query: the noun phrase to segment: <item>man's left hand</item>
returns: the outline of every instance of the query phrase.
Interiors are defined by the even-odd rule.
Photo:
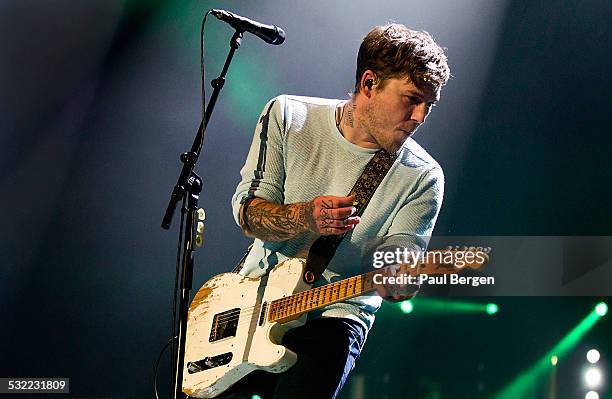
[[[419,289],[419,284],[402,284],[397,282],[392,284],[375,284],[377,293],[384,299],[394,302],[398,302],[411,299],[416,295]],[[410,274],[404,270],[400,270],[400,265],[392,265],[381,268],[377,272],[383,277],[389,277],[393,276],[398,277],[405,275],[406,277]],[[385,282],[384,278],[378,278],[376,279]],[[400,279],[396,279],[396,281]]]

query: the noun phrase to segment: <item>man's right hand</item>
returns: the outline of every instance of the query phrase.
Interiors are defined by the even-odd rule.
[[[240,213],[240,223],[247,236],[269,241],[282,241],[290,239],[309,230],[318,235],[335,235],[342,234],[354,228],[360,221],[360,217],[352,216],[357,212],[353,204],[354,196],[347,197],[325,196],[320,196],[311,201],[286,205],[273,203],[261,198],[256,197],[241,206]]]
[[[351,230],[362,220],[359,216],[355,216],[356,210],[353,204],[355,195],[347,197],[327,196],[320,196],[307,203],[306,208],[307,221],[309,230],[319,235],[339,235]]]

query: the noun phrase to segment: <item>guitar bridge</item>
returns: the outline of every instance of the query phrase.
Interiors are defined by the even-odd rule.
[[[214,342],[222,339],[236,336],[237,327],[240,315],[240,308],[235,308],[224,312],[216,314],[213,319],[211,332],[209,338],[209,342]]]

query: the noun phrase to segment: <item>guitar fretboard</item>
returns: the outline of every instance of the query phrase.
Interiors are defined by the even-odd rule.
[[[277,321],[301,314],[337,302],[364,294],[375,290],[373,282],[374,271],[329,284],[273,301],[270,304],[268,318],[268,322]]]

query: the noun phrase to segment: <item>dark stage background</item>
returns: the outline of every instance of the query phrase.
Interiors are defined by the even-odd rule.
[[[282,93],[341,98],[352,89],[356,54],[361,39],[372,26],[393,20],[431,33],[448,51],[453,77],[443,91],[440,104],[414,138],[442,164],[446,177],[445,199],[435,235],[612,235],[610,152],[610,36],[611,4],[607,1],[381,1],[226,2],[141,0],[73,1],[2,1],[0,5],[0,199],[1,203],[0,256],[0,377],[71,377],[71,396],[136,398],[153,397],[151,366],[170,334],[170,316],[178,217],[170,232],[160,229],[161,218],[179,171],[178,155],[190,147],[200,118],[199,36],[201,17],[208,8],[223,8],[286,29],[287,41],[275,48],[247,34],[236,56],[209,129],[198,170],[206,183],[200,204],[208,211],[204,251],[197,252],[194,282],[196,288],[213,275],[231,269],[249,243],[232,220],[230,202],[260,109],[268,99]],[[562,338],[602,297],[493,297],[502,310],[492,318],[484,314],[403,315],[390,305],[384,306],[342,398],[488,398]],[[575,363],[589,345],[612,357],[610,321],[604,319],[590,331],[560,369],[558,398],[584,397]],[[207,81],[218,75],[233,30],[211,17],[206,28]],[[169,373],[166,360],[160,370],[165,384]]]

